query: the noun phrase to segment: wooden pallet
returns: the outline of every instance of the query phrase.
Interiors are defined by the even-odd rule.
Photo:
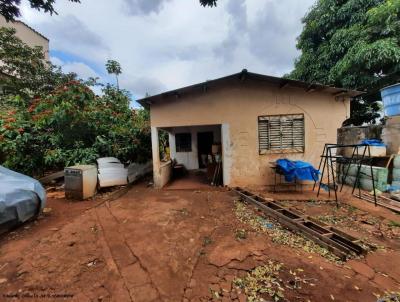
[[[286,228],[295,231],[300,232],[306,237],[324,247],[343,260],[347,259],[350,254],[366,254],[366,251],[358,244],[360,240],[324,223],[317,221],[311,217],[305,216],[301,213],[293,209],[289,209],[281,206],[272,200],[270,199],[266,199],[258,195],[252,193],[241,188],[238,187],[233,189],[242,199],[255,205],[263,211],[267,215],[275,219]]]

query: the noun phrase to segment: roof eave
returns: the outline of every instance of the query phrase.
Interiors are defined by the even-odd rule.
[[[259,74],[247,72],[247,70],[243,70],[242,72],[219,78],[213,80],[207,81],[173,90],[167,91],[162,93],[137,100],[137,102],[143,106],[143,107],[148,108],[158,99],[162,97],[175,95],[178,96],[184,92],[189,91],[197,87],[206,87],[209,85],[229,79],[236,79],[244,80],[248,76],[258,79],[267,81],[271,83],[276,83],[278,87],[282,89],[288,87],[293,87],[302,88],[309,92],[317,90],[322,91],[333,90],[330,92],[326,92],[336,96],[342,96],[352,98],[359,96],[365,93],[365,92],[323,85],[318,83],[309,83],[301,81],[291,79],[281,78]]]

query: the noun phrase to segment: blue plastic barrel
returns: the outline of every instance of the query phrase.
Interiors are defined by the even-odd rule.
[[[386,87],[382,89],[381,90],[381,94],[384,106],[384,111],[386,116],[393,116],[400,115],[400,83],[397,83],[397,84]]]

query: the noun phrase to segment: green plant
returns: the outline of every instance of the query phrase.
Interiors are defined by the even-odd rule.
[[[119,81],[118,76],[122,73],[122,69],[120,63],[114,60],[108,60],[106,63],[106,68],[108,73],[110,74],[114,74],[116,78],[117,89],[118,88],[119,90]]]
[[[388,224],[389,227],[400,227],[400,223],[392,220],[390,220]]]
[[[235,232],[235,238],[239,240],[242,240],[247,238],[247,231],[244,229],[237,229]]]
[[[106,86],[101,97],[97,96],[82,81],[72,81],[56,88],[51,94],[25,101],[18,96],[10,97],[14,109],[6,112],[0,118],[0,148],[6,155],[4,165],[21,172],[32,175],[41,175],[44,171],[62,169],[68,165],[94,163],[99,156],[114,156],[125,162],[133,161],[138,162],[147,161],[151,156],[151,144],[148,114],[145,110],[138,110],[132,111],[129,107],[130,100],[126,92],[119,90],[112,86]]]
[[[289,76],[291,78],[360,90],[366,90],[367,94],[354,100],[351,104],[351,118],[345,123],[359,125],[366,123],[374,123],[379,114],[380,106],[378,102],[380,98],[379,88],[395,83],[400,80],[400,0],[318,0],[303,20],[304,26],[298,41],[297,47],[302,53],[295,63],[295,68]]]
[[[3,92],[0,96],[0,110],[8,107],[14,105],[9,103],[15,101],[12,97],[17,95],[21,97],[18,101],[26,101],[40,95],[50,93],[55,87],[63,84],[75,79],[76,75],[72,73],[66,74],[62,73],[60,68],[45,61],[44,53],[42,47],[30,47],[15,36],[16,30],[11,28],[0,27],[0,82]]]
[[[0,14],[4,16],[7,21],[12,21],[16,18],[21,16],[19,5],[20,7],[21,1],[19,0],[2,0],[0,3]],[[51,14],[55,13],[56,15],[57,13],[54,8],[55,0],[28,0],[31,7],[39,11],[43,10],[43,11]],[[68,0],[74,2],[81,2],[78,0]]]
[[[203,239],[203,246],[206,246],[212,244],[212,240],[209,236],[205,236]]]

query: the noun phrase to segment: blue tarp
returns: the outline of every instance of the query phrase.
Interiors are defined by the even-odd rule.
[[[292,161],[288,159],[278,159],[276,162],[278,169],[283,173],[285,177],[285,181],[289,182],[293,182],[295,179],[299,180],[303,180],[318,181],[320,172],[316,169],[309,163],[301,161]]]
[[[381,140],[375,139],[364,139],[363,141],[362,139],[362,144],[364,144],[372,146],[386,146]]]

